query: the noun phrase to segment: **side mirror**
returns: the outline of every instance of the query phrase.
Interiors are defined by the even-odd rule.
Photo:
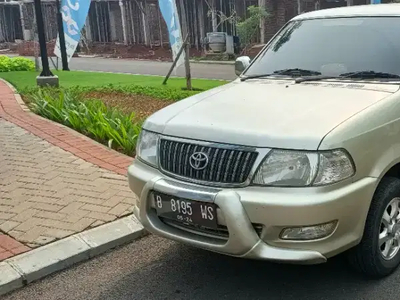
[[[241,75],[244,70],[249,66],[251,61],[250,57],[246,56],[240,56],[242,57],[238,57],[235,62],[235,72],[237,76]]]

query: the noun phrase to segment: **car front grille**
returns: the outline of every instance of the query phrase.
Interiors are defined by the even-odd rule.
[[[198,145],[184,142],[162,139],[160,143],[159,156],[162,170],[171,174],[194,181],[207,182],[219,184],[241,184],[246,181],[259,153],[254,151],[238,149]],[[200,152],[204,154],[208,157],[208,162],[205,168],[200,170],[194,169],[189,162],[192,155]]]

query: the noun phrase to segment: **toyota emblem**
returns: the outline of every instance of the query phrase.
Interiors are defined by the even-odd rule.
[[[202,152],[196,152],[190,156],[189,162],[191,167],[196,170],[202,170],[206,168],[209,160],[208,155]]]

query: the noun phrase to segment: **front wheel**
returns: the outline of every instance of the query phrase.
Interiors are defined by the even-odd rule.
[[[395,271],[400,263],[400,179],[392,177],[383,178],[374,195],[369,211],[366,223],[363,237],[359,245],[349,251],[348,255],[350,263],[359,271],[365,275],[375,278],[381,278],[389,275]]]

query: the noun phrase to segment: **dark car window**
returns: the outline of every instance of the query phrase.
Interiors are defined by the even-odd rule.
[[[356,17],[351,18],[319,19],[293,21],[286,26],[252,65],[244,75],[248,76],[273,73],[276,71],[295,68],[320,72],[324,75],[338,75],[351,72],[368,71],[382,72],[400,75],[400,17]]]

